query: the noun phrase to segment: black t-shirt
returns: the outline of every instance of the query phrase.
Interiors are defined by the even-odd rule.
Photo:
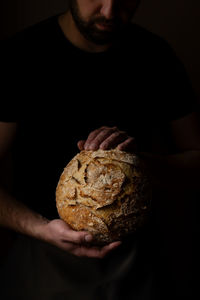
[[[18,200],[23,202],[36,211],[49,218],[58,218],[55,202],[55,189],[62,171],[71,158],[78,152],[77,141],[86,138],[91,131],[103,125],[114,126],[127,131],[129,135],[135,137],[139,147],[143,151],[154,151],[152,139],[153,132],[161,132],[170,149],[174,151],[172,141],[168,141],[168,123],[172,120],[180,118],[195,110],[195,96],[183,67],[171,48],[163,39],[135,24],[130,24],[115,43],[108,51],[100,53],[89,53],[74,46],[65,36],[61,29],[56,15],[28,28],[6,40],[2,43],[3,97],[1,101],[0,120],[8,122],[14,121],[18,123],[17,137],[15,142],[14,155],[14,193]]]

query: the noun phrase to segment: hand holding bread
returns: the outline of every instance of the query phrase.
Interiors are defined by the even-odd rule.
[[[136,143],[133,137],[128,136],[126,132],[121,131],[116,127],[108,127],[104,126],[91,132],[88,136],[86,140],[82,140],[77,143],[83,161],[76,156],[72,160],[61,176],[57,187],[56,196],[56,205],[61,219],[55,219],[46,224],[45,235],[45,240],[49,243],[54,245],[61,249],[77,256],[81,256],[97,258],[102,258],[121,244],[118,238],[110,239],[109,233],[102,231],[103,235],[98,236],[99,240],[95,240],[95,234],[92,234],[95,227],[86,224],[89,220],[87,213],[87,208],[92,209],[91,202],[96,202],[96,207],[94,204],[94,212],[101,208],[102,214],[105,206],[107,217],[113,208],[118,215],[119,219],[119,223],[123,224],[123,215],[119,216],[116,205],[117,194],[115,195],[116,190],[122,195],[121,188],[127,180],[120,170],[123,169],[123,164],[127,164],[124,170],[125,172],[132,172],[128,165],[135,164],[137,158],[133,155],[134,164],[132,161],[131,152],[135,153],[137,149]],[[94,181],[94,185],[101,184],[102,174],[98,173],[98,166],[94,165],[97,158],[94,157],[94,163],[89,164],[85,161],[87,152],[89,156],[94,152],[104,156],[100,159],[110,160],[108,165],[104,165],[105,177],[104,184],[106,180],[110,181],[110,185],[107,183],[105,191],[99,191],[105,187],[96,186],[96,191],[94,188],[94,195],[87,196],[88,203],[81,204],[81,208],[85,211],[80,211],[80,205],[76,211],[75,201],[77,205],[76,198],[82,195],[77,194],[77,185],[81,183],[73,175],[82,167],[75,162],[85,165],[85,180],[91,185],[89,176],[98,176]],[[143,217],[146,213],[146,200],[147,194],[142,199],[142,216],[138,223],[141,223]],[[132,208],[135,209],[135,204],[131,204],[128,208],[125,203],[124,208],[132,219]],[[67,196],[67,202],[68,209],[74,211],[65,210],[63,206]],[[132,191],[129,185],[126,197]],[[135,168],[134,175],[141,177]],[[141,210],[136,205],[137,215]],[[116,149],[113,151],[103,152],[109,149]],[[77,221],[78,227],[72,225]],[[95,201],[92,196],[97,196]],[[67,216],[71,222],[67,222]],[[67,181],[66,190],[64,186]],[[132,177],[132,173],[128,174]],[[68,217],[65,213],[69,213]],[[114,182],[111,182],[113,177]],[[112,160],[114,158],[114,165]],[[94,243],[92,241],[101,243]],[[130,217],[128,223],[130,223]],[[114,188],[119,185],[116,189]]]
[[[119,242],[112,243],[103,247],[95,247],[89,245],[92,239],[92,235],[87,232],[81,231],[80,232],[72,230],[72,228],[61,219],[55,219],[44,225],[44,229],[43,239],[44,241],[57,247],[74,255],[81,257],[103,258],[106,255],[120,244]]]

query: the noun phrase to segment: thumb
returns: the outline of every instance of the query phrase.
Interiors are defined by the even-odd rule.
[[[82,140],[78,141],[77,145],[80,151],[83,150],[84,150],[84,148],[85,140]]]
[[[71,230],[67,230],[63,236],[64,239],[69,242],[77,244],[81,244],[89,242],[93,241],[92,240],[92,236],[89,232],[83,231],[77,231]]]

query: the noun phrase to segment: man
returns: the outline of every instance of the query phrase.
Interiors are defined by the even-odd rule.
[[[135,0],[72,0],[68,11],[61,15],[50,18],[29,28],[4,42],[4,87],[6,100],[2,103],[0,128],[1,138],[1,156],[2,160],[12,146],[14,158],[14,180],[12,195],[1,188],[1,204],[0,225],[18,233],[13,247],[3,265],[2,278],[4,285],[1,292],[7,300],[16,297],[23,299],[63,299],[67,297],[71,299],[123,299],[126,291],[126,299],[164,299],[164,295],[152,289],[152,254],[157,248],[151,233],[151,227],[124,243],[116,242],[101,248],[91,247],[90,242],[93,237],[86,232],[75,232],[58,217],[55,205],[55,189],[60,175],[67,162],[77,153],[77,141],[79,150],[89,150],[117,148],[126,151],[135,151],[146,159],[152,169],[156,191],[170,190],[188,184],[187,189],[196,188],[198,184],[197,176],[200,166],[200,145],[198,119],[195,113],[195,98],[182,66],[169,46],[160,38],[130,22],[139,2]],[[163,208],[167,207],[167,201],[162,194]],[[173,279],[168,279],[170,292]],[[188,170],[192,170],[192,174],[188,178]],[[8,281],[12,286],[12,292],[8,287]],[[166,215],[165,220],[172,216]]]

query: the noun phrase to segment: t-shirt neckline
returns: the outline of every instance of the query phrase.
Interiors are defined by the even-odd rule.
[[[76,46],[67,38],[62,29],[59,23],[58,19],[60,15],[61,14],[56,14],[58,15],[53,16],[53,20],[54,20],[59,33],[62,38],[63,42],[64,41],[68,47],[70,47],[72,51],[80,55],[94,57],[104,57],[110,54],[112,54],[115,49],[115,46],[113,46],[107,50],[106,51],[98,52],[90,52],[80,48]]]

